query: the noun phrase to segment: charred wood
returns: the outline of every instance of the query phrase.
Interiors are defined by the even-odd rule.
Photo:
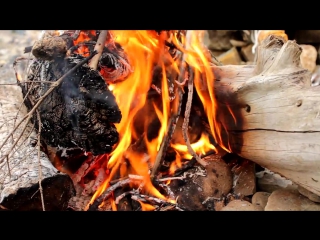
[[[214,202],[210,200],[220,200],[227,195],[231,191],[232,187],[232,174],[230,169],[228,165],[221,159],[219,155],[211,155],[203,159],[205,159],[209,163],[205,167],[199,166],[196,167],[184,172],[184,178],[182,179],[172,180],[170,187],[171,189],[178,198],[177,202],[183,209],[191,211],[204,211],[209,210],[214,211]]]
[[[85,64],[77,69],[76,72],[63,81],[61,85],[54,89],[39,107],[42,123],[42,137],[46,144],[55,147],[73,148],[78,147],[96,154],[100,154],[110,152],[112,147],[118,140],[118,133],[113,123],[119,122],[121,118],[121,113],[116,103],[113,95],[109,90],[104,80],[98,72],[91,69]],[[21,88],[25,97],[30,90],[28,98],[26,100],[26,105],[30,110],[41,96],[47,92],[51,84],[45,83],[32,83],[33,81],[48,81],[53,83],[83,59],[80,55],[74,55],[73,57],[49,62],[44,60],[34,60],[31,65],[28,80],[32,82],[30,83],[21,83]],[[37,125],[34,117],[33,122]]]

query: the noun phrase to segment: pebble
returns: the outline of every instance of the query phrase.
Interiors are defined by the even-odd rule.
[[[269,196],[271,195],[271,193],[265,192],[256,192],[252,197],[251,202],[252,200],[252,204],[263,208],[264,209],[267,204]]]
[[[255,164],[251,161],[247,160],[243,160],[240,166],[237,167],[232,169],[232,171],[234,175],[234,181],[233,192],[238,195],[244,196],[248,196],[253,195],[256,191],[256,183],[255,168]]]
[[[316,68],[316,62],[318,54],[316,49],[314,46],[305,44],[301,44],[299,45],[302,49],[302,51],[300,57],[302,67],[310,71],[310,72],[314,72]]]
[[[298,189],[299,193],[310,199],[311,201],[315,202],[320,203],[320,196],[317,195],[304,188],[300,186],[298,186]]]
[[[280,189],[275,191],[269,196],[267,204],[265,207],[265,211],[320,211],[320,204],[312,201],[298,192],[298,190],[282,189]]]
[[[263,211],[263,208],[259,206],[253,204],[247,201],[241,200],[234,200],[230,202],[219,211]]]

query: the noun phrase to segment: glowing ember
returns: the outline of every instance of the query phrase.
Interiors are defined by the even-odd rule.
[[[202,135],[200,139],[196,142],[192,144],[191,145],[193,149],[194,149],[196,153],[204,155],[205,154],[209,151],[211,150],[215,150],[215,148],[210,142],[208,134],[202,133]],[[188,151],[187,147],[186,145],[178,144],[172,144],[171,146],[175,149],[176,149],[179,154],[180,155],[181,155],[183,159],[191,159],[192,157]]]
[[[152,211],[156,208],[155,207],[149,204],[141,202],[143,201],[138,200],[139,204],[140,203],[142,211]]]

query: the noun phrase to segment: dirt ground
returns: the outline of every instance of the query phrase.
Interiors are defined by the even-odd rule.
[[[0,30],[0,83],[13,83],[15,80],[14,76],[13,63],[16,58],[20,56],[24,56],[24,48],[30,46],[37,40],[41,33],[41,31],[37,30]]]

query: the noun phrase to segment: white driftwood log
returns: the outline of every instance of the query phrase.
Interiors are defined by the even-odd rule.
[[[37,147],[32,146],[29,136],[31,132],[34,140],[36,137],[31,122],[28,126],[28,130],[24,134],[8,158],[4,158],[10,150],[13,143],[18,137],[21,132],[23,124],[16,130],[11,138],[3,145],[5,139],[14,128],[14,119],[17,115],[16,124],[21,118],[27,114],[27,109],[23,104],[18,116],[17,114],[23,100],[21,89],[18,85],[3,85],[6,84],[15,84],[16,82],[12,65],[8,65],[1,68],[0,81],[0,146],[2,146],[0,153],[0,207],[11,210],[42,210],[42,206],[39,188],[39,174],[40,172]],[[68,175],[60,173],[51,163],[46,155],[42,151],[40,157],[41,165],[42,179],[41,184],[43,189],[43,193],[45,210],[61,210],[66,209],[69,199],[74,193],[74,187],[72,181]],[[9,164],[11,177],[8,170],[8,162]]]
[[[320,86],[311,86],[311,73],[305,69],[301,67],[300,60],[301,49],[295,41],[287,41],[275,36],[269,36],[260,46],[258,50],[257,62],[255,66],[238,66],[227,65],[212,68],[216,79],[214,88],[218,103],[217,120],[226,127],[223,131],[223,144],[227,146],[229,141],[232,151],[244,158],[249,159],[268,169],[281,175],[314,193],[320,196]],[[228,109],[227,104],[232,110],[234,117]]]

